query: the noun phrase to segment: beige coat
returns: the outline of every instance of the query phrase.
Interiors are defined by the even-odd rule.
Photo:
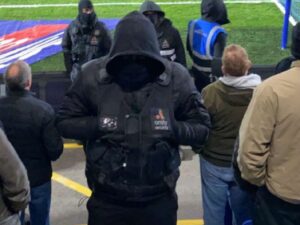
[[[255,91],[252,99],[241,124],[240,133],[240,146],[238,156],[238,162],[242,177],[251,183],[259,186],[266,185],[271,193],[284,200],[293,203],[300,203],[300,105],[300,59],[292,63],[292,68],[289,70],[274,76],[264,81]]]

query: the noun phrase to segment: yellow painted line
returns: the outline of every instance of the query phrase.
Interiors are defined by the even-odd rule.
[[[90,197],[91,195],[91,190],[85,186],[84,186],[65,177],[55,172],[53,172],[52,176],[52,180],[53,180],[75,191],[85,196]]]
[[[74,143],[67,143],[65,144],[64,145],[64,149],[71,149],[78,148],[82,148],[82,145],[81,145]]]
[[[197,219],[199,220],[179,220],[177,221],[177,225],[204,225],[204,221],[201,219],[202,220]],[[78,224],[81,225],[87,225],[85,224]]]
[[[177,221],[177,225],[204,225],[204,221],[202,219],[200,220],[179,220]]]

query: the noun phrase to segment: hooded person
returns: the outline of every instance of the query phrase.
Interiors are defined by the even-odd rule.
[[[91,61],[84,66],[79,77],[67,94],[58,113],[57,125],[63,136],[75,139],[85,140],[85,150],[88,170],[86,174],[92,190],[92,195],[87,204],[89,214],[88,225],[97,225],[120,224],[128,225],[137,224],[149,225],[158,224],[175,225],[177,218],[177,199],[175,191],[176,183],[179,175],[178,168],[180,164],[179,148],[180,144],[196,146],[202,145],[206,138],[210,122],[208,114],[201,104],[201,98],[185,68],[179,64],[168,61],[160,56],[157,38],[154,27],[150,21],[139,12],[134,11],[125,16],[117,25],[111,50],[108,56]]]
[[[144,14],[152,23],[155,27],[156,33],[157,33],[161,56],[171,61],[174,61],[179,63],[186,67],[186,61],[185,52],[181,37],[179,32],[172,24],[171,20],[165,18],[165,12],[161,10],[160,6],[155,3],[156,2],[150,1],[145,1],[140,8],[140,12]]]
[[[72,81],[74,81],[80,71],[83,64],[93,59],[98,58],[104,56],[108,53],[111,46],[111,36],[104,23],[99,22],[92,3],[90,0],[81,0],[78,4],[78,15],[76,19],[72,21],[65,31],[63,36],[62,45],[64,56],[64,62],[67,73],[70,75]]]
[[[230,22],[228,18],[227,10],[223,0],[203,0],[201,3],[201,18],[190,21],[188,25],[187,45],[187,49],[189,54],[193,61],[191,72],[195,79],[195,83],[198,90],[200,91],[207,85],[213,81],[212,71],[212,67],[211,63],[214,58],[221,58],[226,44],[226,40],[227,34],[224,28],[220,27]]]
[[[300,22],[298,22],[293,28],[292,34],[291,47],[291,56],[289,56],[283,59],[276,65],[275,72],[276,74],[279,73],[283,72],[289,69],[290,69],[292,62],[300,59]]]

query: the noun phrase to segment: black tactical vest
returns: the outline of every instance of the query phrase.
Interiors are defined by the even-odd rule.
[[[98,98],[99,106],[99,126],[103,134],[96,142],[90,143],[87,147],[87,158],[90,168],[95,186],[95,191],[108,194],[115,198],[130,201],[143,201],[147,199],[152,199],[168,191],[173,190],[179,175],[178,170],[180,163],[180,158],[178,150],[178,145],[172,142],[172,127],[171,120],[173,111],[172,92],[172,85],[164,86],[157,83],[153,83],[148,97],[139,113],[134,112],[125,99],[126,94],[116,83],[111,83],[100,87],[101,92]]]
[[[72,61],[77,64],[81,65],[93,59],[100,57],[104,55],[104,53],[102,54],[100,50],[101,48],[101,30],[98,24],[95,24],[94,28],[88,33],[85,34],[79,22],[77,21],[73,25],[71,29],[71,33],[72,47],[71,51],[72,55]]]

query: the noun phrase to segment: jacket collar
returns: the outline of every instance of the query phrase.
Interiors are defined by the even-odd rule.
[[[7,90],[7,95],[10,96],[15,96],[20,97],[29,96],[33,95],[33,93],[27,90],[18,90],[10,91],[12,90]]]

